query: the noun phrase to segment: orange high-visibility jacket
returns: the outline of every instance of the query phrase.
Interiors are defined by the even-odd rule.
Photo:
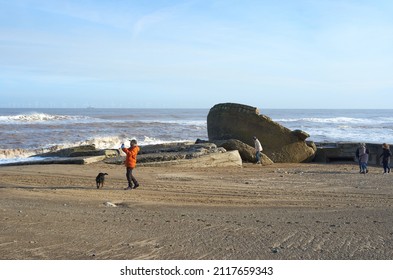
[[[140,149],[138,146],[134,146],[127,149],[128,148],[122,148],[123,152],[126,153],[126,157],[125,164],[126,167],[135,168],[137,159],[137,155]]]

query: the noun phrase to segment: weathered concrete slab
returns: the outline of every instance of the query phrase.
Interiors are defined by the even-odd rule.
[[[72,148],[58,149],[60,150],[44,153],[38,154],[35,156],[42,157],[47,157],[51,158],[56,157],[91,157],[98,156],[115,157],[119,155],[119,151],[116,149],[96,149],[94,145],[81,145],[83,146],[70,147]]]
[[[13,166],[32,165],[37,165],[58,164],[80,164],[78,165],[90,164],[96,162],[102,161],[107,157],[105,156],[95,156],[93,157],[70,157],[54,158],[50,158],[38,160],[23,161],[19,162],[9,163],[3,164],[0,166]]]
[[[104,155],[102,156],[86,157],[82,158],[83,160],[83,164],[89,164],[97,162],[102,161],[106,158],[108,157]]]
[[[359,143],[342,142],[340,143],[317,143],[317,150],[314,161],[317,162],[327,163],[332,162],[356,162],[357,160],[355,154],[356,154],[356,150],[359,146]],[[369,164],[374,165],[380,165],[380,159],[379,157],[382,153],[382,144],[366,143],[366,147],[369,151]]]
[[[31,157],[24,161],[20,161],[11,163],[1,164],[1,166],[13,166],[28,165],[51,164],[88,164],[105,160],[103,159],[114,157],[118,157],[120,153],[119,150],[113,149],[107,149],[97,150],[94,145],[83,145],[81,146],[73,147],[45,153],[35,155]]]
[[[230,139],[228,140],[218,140],[214,142],[217,146],[222,147],[228,151],[238,150],[241,157],[243,161],[256,163],[256,153],[255,148],[240,141],[235,139]],[[261,164],[264,166],[273,164],[273,161],[268,157],[264,154],[262,152],[261,160]]]
[[[140,166],[165,166],[174,165],[184,167],[193,167],[197,168],[212,167],[242,167],[242,160],[238,151],[228,151],[230,152],[208,154],[203,156],[191,159],[175,160],[171,161],[153,162],[148,163],[140,164]]]
[[[312,160],[316,151],[304,141],[309,135],[303,131],[297,130],[292,131],[285,127],[273,121],[267,116],[260,114],[257,108],[245,105],[232,103],[225,103],[223,104],[218,104],[211,108],[207,117],[208,135],[210,141],[236,139],[249,145],[254,146],[252,137],[255,136],[259,139],[264,149],[263,152],[274,162],[307,162]]]
[[[219,148],[213,143],[204,143],[196,144],[192,142],[183,142],[181,143],[169,143],[154,145],[140,146],[141,150],[138,155],[137,160],[138,164],[154,162],[163,162],[180,160],[185,159],[191,159],[196,158],[210,154],[222,153],[227,151],[223,148]],[[106,159],[104,163],[115,164],[123,164],[126,156],[122,153],[120,156]]]

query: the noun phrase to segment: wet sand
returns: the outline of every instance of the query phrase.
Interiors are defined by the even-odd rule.
[[[218,260],[241,259],[269,259],[273,260],[330,259],[393,259],[393,174],[382,175],[382,167],[371,167],[368,175],[359,174],[357,164],[276,164],[264,167],[246,163],[243,168],[184,168],[178,166],[158,167],[137,167],[134,173],[141,185],[137,190],[125,191],[126,183],[124,166],[97,163],[88,165],[44,165],[0,167],[0,260],[51,259],[74,260],[91,259],[213,259]],[[97,190],[95,186],[95,177],[98,172],[108,172],[104,188]]]

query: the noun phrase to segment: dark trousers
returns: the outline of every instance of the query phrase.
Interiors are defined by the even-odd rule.
[[[127,167],[126,171],[126,175],[128,183],[128,187],[131,188],[133,188],[133,186],[137,186],[139,185],[136,179],[133,175],[132,173],[133,169],[134,168]]]
[[[386,161],[381,162],[383,163],[384,172],[386,173],[389,172],[390,174],[390,168],[389,163],[390,162]]]

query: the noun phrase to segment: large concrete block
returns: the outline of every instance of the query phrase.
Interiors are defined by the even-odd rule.
[[[223,104],[218,104],[211,108],[207,117],[208,135],[210,142],[217,140],[237,139],[249,145],[254,146],[252,137],[255,136],[259,139],[264,148],[263,153],[267,155],[273,162],[307,162],[312,160],[316,151],[305,142],[308,134],[299,130],[292,131],[285,127],[273,121],[267,116],[260,114],[257,108],[241,104],[227,103]]]

